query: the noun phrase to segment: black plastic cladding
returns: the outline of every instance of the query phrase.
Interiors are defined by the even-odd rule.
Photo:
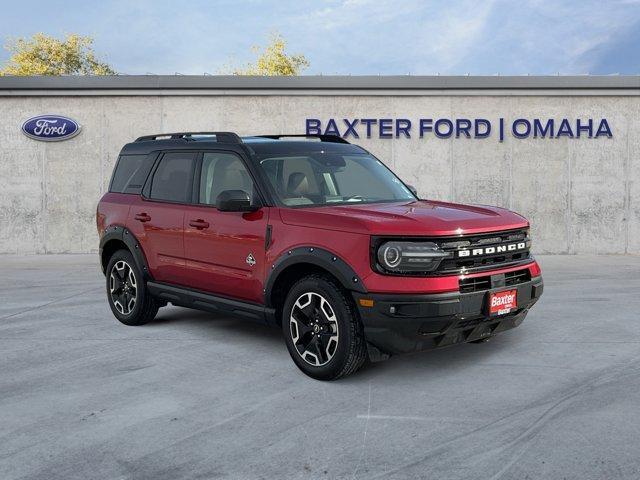
[[[106,229],[105,232],[100,240],[99,249],[101,261],[103,250],[107,243],[113,240],[120,241],[124,243],[132,254],[136,262],[138,267],[143,273],[145,280],[154,280],[148,268],[148,264],[145,257],[139,242],[135,235],[125,228],[121,226],[113,226]],[[103,265],[103,273],[107,274]]]
[[[265,283],[265,303],[272,308],[271,299],[273,287],[278,277],[287,267],[298,264],[309,263],[324,269],[337,278],[345,289],[362,293],[368,293],[360,278],[346,262],[329,251],[319,248],[309,246],[307,247],[298,247],[290,250],[281,255],[272,266]]]

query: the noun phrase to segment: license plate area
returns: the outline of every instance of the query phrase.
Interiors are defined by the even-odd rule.
[[[488,310],[490,316],[499,316],[511,313],[517,309],[517,289],[509,289],[511,290],[506,290],[494,292],[490,292],[488,298]]]

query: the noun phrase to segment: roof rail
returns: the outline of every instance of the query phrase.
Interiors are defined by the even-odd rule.
[[[341,137],[336,135],[309,134],[279,134],[277,135],[256,135],[255,137],[275,139],[285,138],[289,137],[306,138],[318,138],[321,142],[336,143],[349,144],[349,142]]]
[[[235,132],[218,132],[212,131],[210,132],[189,132],[165,133],[142,136],[137,138],[134,142],[148,141],[164,139],[175,139],[194,140],[190,137],[201,135],[206,136],[216,136],[215,141],[219,143],[226,143],[239,144],[243,142]]]

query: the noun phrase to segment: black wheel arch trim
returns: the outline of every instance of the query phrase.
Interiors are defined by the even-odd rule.
[[[116,240],[125,244],[132,255],[138,267],[143,274],[145,280],[154,280],[150,272],[146,258],[138,240],[134,234],[124,226],[112,226],[106,229],[100,241],[99,248],[99,253],[101,261],[101,268],[106,276],[105,267],[102,261],[102,256],[104,248],[109,241]]]
[[[311,264],[326,270],[336,278],[345,289],[365,294],[367,291],[360,277],[348,263],[332,252],[325,249],[312,246],[301,246],[283,252],[271,266],[265,282],[265,302],[268,307],[272,307],[271,300],[274,286],[278,278],[283,271],[289,267],[298,264],[306,263]]]

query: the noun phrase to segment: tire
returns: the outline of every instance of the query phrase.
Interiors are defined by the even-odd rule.
[[[145,324],[154,319],[159,309],[159,305],[147,290],[142,274],[130,252],[126,250],[118,250],[110,257],[106,271],[106,291],[109,305],[115,317],[122,323],[129,326],[137,326]]]
[[[334,279],[328,275],[314,274],[301,279],[292,287],[285,301],[282,317],[282,326],[286,344],[293,361],[306,375],[319,380],[333,380],[354,373],[362,367],[367,357],[367,353],[362,326],[356,308],[348,295]]]

